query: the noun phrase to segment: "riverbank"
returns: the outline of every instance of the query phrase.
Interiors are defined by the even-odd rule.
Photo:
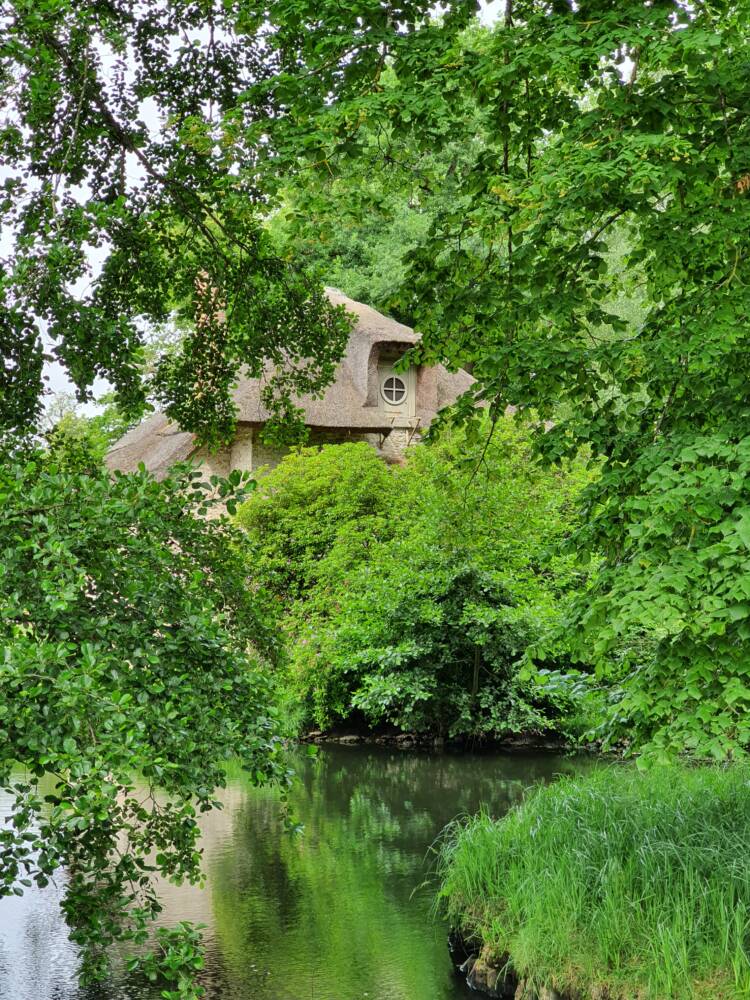
[[[492,996],[576,1000],[744,1000],[750,995],[750,960],[747,944],[750,921],[750,769],[736,764],[733,768],[661,768],[644,774],[631,767],[606,766],[585,777],[563,778],[549,787],[535,789],[503,819],[495,820],[485,813],[448,828],[439,856],[440,902],[468,948],[462,967],[471,984]]]
[[[349,726],[328,730],[309,730],[298,736],[298,742],[321,745],[368,745],[389,747],[406,750],[414,749],[431,750],[453,749],[470,751],[523,752],[577,753],[594,752],[592,747],[581,747],[565,739],[558,733],[542,733],[530,732],[500,739],[492,739],[486,736],[481,739],[472,739],[464,735],[450,739],[431,733],[421,733],[404,731],[394,727],[371,727],[363,726]]]

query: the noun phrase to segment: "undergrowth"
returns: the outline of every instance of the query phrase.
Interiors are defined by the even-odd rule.
[[[728,769],[665,767],[642,773],[631,767],[610,766],[583,777],[562,778],[550,786],[536,788],[504,818],[495,820],[485,813],[448,827],[439,851],[439,900],[453,925],[480,940],[500,963],[508,957],[519,975],[568,995],[626,1000],[709,1000],[748,1000],[750,990],[750,769],[741,764]]]

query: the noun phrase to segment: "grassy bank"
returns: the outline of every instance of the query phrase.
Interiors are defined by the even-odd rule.
[[[440,900],[453,924],[481,939],[497,959],[508,954],[518,974],[564,993],[626,1000],[663,998],[729,1000],[750,997],[750,769],[737,765],[729,770],[664,768],[643,774],[630,767],[610,767],[581,778],[562,778],[551,786],[536,788],[521,805],[498,822],[483,814],[448,829],[439,856]]]

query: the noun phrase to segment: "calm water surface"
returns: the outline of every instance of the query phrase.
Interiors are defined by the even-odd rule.
[[[434,917],[429,886],[429,847],[447,821],[485,805],[495,816],[503,813],[529,785],[581,767],[573,761],[551,755],[434,755],[356,747],[325,748],[314,762],[299,754],[294,763],[301,778],[290,795],[294,816],[306,826],[302,837],[281,830],[278,799],[272,791],[254,789],[237,775],[223,795],[225,808],[203,818],[206,884],[205,888],[163,886],[164,924],[185,919],[205,924],[207,964],[204,980],[209,1000],[457,1000],[473,996],[453,973],[446,950],[446,928]],[[76,984],[77,958],[57,909],[64,882],[0,902],[0,1000],[156,1000],[160,991],[122,973],[98,989],[82,990]]]

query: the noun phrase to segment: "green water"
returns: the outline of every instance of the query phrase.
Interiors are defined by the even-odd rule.
[[[300,777],[290,796],[293,813],[306,829],[301,837],[282,830],[277,796],[271,791],[254,789],[234,773],[223,797],[225,808],[204,818],[205,888],[163,886],[164,924],[186,919],[205,924],[206,968],[204,980],[209,1000],[453,1000],[473,996],[451,969],[446,947],[446,929],[433,913],[430,885],[430,846],[448,821],[483,805],[498,816],[520,797],[524,787],[581,766],[555,755],[435,755],[357,747],[323,749],[316,761],[296,753],[294,763]],[[80,990],[76,984],[76,954],[57,911],[63,880],[55,887],[0,901],[0,999],[5,1000],[154,1000],[160,993],[138,980],[117,976],[97,990]]]

